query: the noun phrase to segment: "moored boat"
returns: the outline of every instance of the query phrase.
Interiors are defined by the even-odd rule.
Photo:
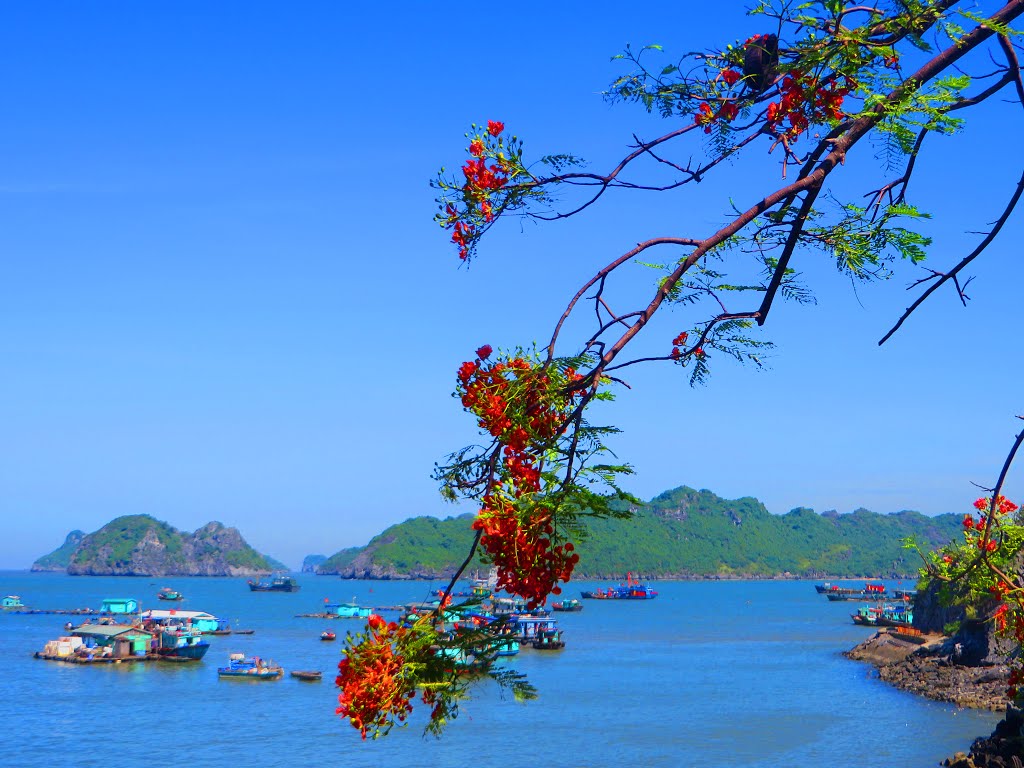
[[[263,579],[258,581],[248,580],[248,585],[251,591],[256,592],[296,592],[300,590],[300,586],[296,580],[289,576],[279,575],[269,579]]]
[[[583,604],[580,600],[574,599],[570,599],[559,602],[552,603],[552,610],[559,612],[578,612],[583,610]]]
[[[189,627],[179,625],[160,627],[156,638],[153,652],[162,659],[174,661],[200,661],[209,649],[209,642],[203,639],[202,633]]]
[[[179,592],[168,587],[163,587],[157,594],[157,599],[168,601],[180,601],[184,599],[184,596]]]
[[[832,588],[824,592],[829,601],[849,601],[882,600],[887,599],[887,589],[884,584],[867,582],[862,589],[841,588],[833,586]]]
[[[562,638],[562,631],[555,629],[546,629],[539,633],[534,639],[531,644],[534,649],[539,650],[560,650],[565,647],[565,643]]]
[[[18,595],[7,595],[0,600],[0,609],[7,610],[15,610],[24,609],[25,607]]]
[[[290,672],[291,676],[303,681],[320,681],[322,678],[322,672],[315,670],[298,670]]]
[[[321,641],[334,641],[336,638],[336,633],[329,631],[325,631],[321,633],[320,638]]]
[[[263,680],[271,680],[280,678],[283,673],[283,669],[272,661],[265,660],[257,656],[247,657],[241,653],[232,653],[229,658],[229,666],[217,668],[218,676],[224,678]]]
[[[580,592],[583,599],[627,599],[632,600],[657,598],[658,593],[646,585],[633,578],[631,573],[627,573],[627,583],[604,589]]]

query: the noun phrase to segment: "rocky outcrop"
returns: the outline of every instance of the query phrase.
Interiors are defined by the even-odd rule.
[[[258,576],[272,572],[271,562],[247,544],[237,529],[225,526],[218,522],[210,522],[189,535],[147,515],[135,515],[118,518],[92,534],[84,535],[77,543],[66,567],[69,575],[181,576]]]
[[[1005,718],[999,722],[991,736],[975,740],[968,754],[960,752],[942,762],[948,768],[1024,768],[1024,711],[1008,705]]]
[[[82,540],[86,535],[83,531],[75,530],[68,534],[64,542],[59,548],[35,561],[30,569],[34,572],[61,572],[65,571],[75,551]]]
[[[327,555],[316,554],[314,555],[307,555],[303,560],[301,568],[301,572],[306,573],[316,573],[318,567],[327,560]]]
[[[923,646],[900,639],[895,635],[882,631],[845,654],[849,658],[874,664],[880,679],[901,689],[938,701],[953,703],[960,707],[1001,711],[1008,705],[1006,692],[1008,669],[1004,663],[980,663],[976,657],[967,656],[964,643],[965,636],[959,634],[953,637],[930,636],[930,642]]]

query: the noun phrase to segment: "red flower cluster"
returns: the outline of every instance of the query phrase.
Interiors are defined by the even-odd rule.
[[[339,674],[335,683],[342,689],[336,714],[346,717],[365,739],[369,730],[387,730],[396,723],[403,722],[412,708],[411,700],[415,693],[415,686],[405,673],[405,660],[399,650],[409,631],[393,622],[385,622],[380,616],[374,615],[368,619],[369,633],[363,641],[350,649],[338,665]]]
[[[527,598],[531,607],[542,604],[549,593],[560,593],[557,582],[568,580],[579,558],[571,543],[558,544],[552,540],[555,533],[553,515],[541,505],[529,503],[528,497],[541,491],[541,460],[544,452],[563,430],[565,418],[578,396],[578,392],[560,393],[546,370],[521,357],[490,363],[485,362],[493,351],[488,344],[477,350],[477,360],[464,363],[457,372],[462,405],[477,416],[479,426],[502,443],[502,464],[485,495],[473,528],[482,532],[481,545],[498,571],[498,587]],[[583,378],[570,368],[565,372],[566,384]]]
[[[793,140],[813,123],[819,124],[831,119],[836,120],[843,116],[842,105],[845,97],[856,84],[847,76],[839,76],[824,83],[814,76],[807,76],[798,70],[792,70],[780,83],[781,101],[769,103],[767,107],[766,126]],[[783,128],[784,120],[789,123],[789,128]],[[843,79],[843,86],[839,85],[839,77]]]
[[[722,120],[726,122],[732,121],[738,114],[738,108],[734,101],[726,100],[721,105],[716,112],[707,102],[702,103],[695,117],[694,123],[697,125],[703,125],[705,134],[710,134],[712,129],[711,124],[716,120]]]
[[[465,180],[462,189],[467,209],[462,213],[453,203],[446,204],[444,225],[454,230],[450,241],[457,245],[460,259],[468,259],[471,243],[480,235],[479,224],[481,220],[488,225],[494,220],[494,207],[490,197],[508,183],[508,168],[499,156],[499,162],[488,165],[486,161],[487,150],[486,135],[478,135],[471,140],[469,148],[471,159],[467,160],[462,169]],[[498,137],[504,129],[504,123],[488,120],[487,133],[490,137]]]
[[[1004,515],[1017,511],[1019,506],[1011,502],[1000,494],[996,499],[996,513]],[[984,514],[988,514],[991,508],[991,497],[981,497],[974,502],[974,507]]]
[[[686,344],[688,337],[688,332],[683,331],[672,340],[673,347],[670,355],[672,358],[676,358],[680,357],[681,353],[680,347],[684,346]]]

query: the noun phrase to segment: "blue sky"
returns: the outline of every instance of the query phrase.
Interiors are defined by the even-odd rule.
[[[421,513],[443,516],[467,510],[442,503],[430,475],[434,460],[473,440],[473,423],[450,397],[456,368],[483,342],[500,348],[546,340],[570,295],[599,267],[647,236],[706,236],[728,218],[730,197],[742,206],[779,182],[777,167],[724,168],[722,176],[673,195],[613,196],[575,220],[543,225],[503,223],[483,242],[480,259],[466,271],[436,223],[429,180],[439,167],[462,164],[469,123],[498,118],[526,141],[527,153],[574,152],[602,171],[624,153],[634,131],[648,138],[675,126],[599,97],[621,69],[608,59],[625,45],[658,42],[677,53],[719,45],[763,30],[734,3],[711,19],[683,4],[656,3],[635,14],[609,2],[504,6],[401,4],[373,9],[338,3],[137,4],[8,6],[0,28],[0,347],[0,519],[0,567],[26,567],[77,528],[92,532],[117,515],[146,512],[189,531],[213,519],[238,527],[255,547],[296,566],[305,554],[362,544],[387,525]],[[1022,276],[1019,218],[977,265],[968,310],[949,291],[935,296],[885,348],[875,343],[913,297],[903,289],[921,273],[908,267],[887,283],[852,288],[820,253],[796,265],[816,287],[817,306],[777,305],[763,336],[778,344],[762,372],[715,360],[711,384],[695,390],[671,367],[636,370],[606,418],[625,430],[613,447],[638,470],[627,487],[642,498],[682,484],[762,499],[773,513],[804,505],[815,509],[960,512],[993,480],[1018,426],[1022,366],[1013,313]],[[1012,190],[1020,169],[1020,148],[1001,149],[1013,106],[993,104],[956,139],[936,139],[910,197],[933,215],[933,264],[947,266],[968,251]],[[862,147],[843,170],[853,190],[872,190],[875,147]],[[645,331],[652,350],[689,324],[680,313]],[[654,276],[638,266],[626,278],[631,290],[649,291]]]

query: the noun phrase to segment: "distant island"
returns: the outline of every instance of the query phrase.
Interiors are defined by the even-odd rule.
[[[190,534],[177,529],[148,515],[131,515],[117,518],[90,535],[77,530],[69,534],[63,545],[53,552],[38,559],[32,566],[32,571],[65,571],[71,575],[179,576],[257,576],[288,569],[283,564],[256,551],[246,543],[237,529],[212,521]]]
[[[620,579],[629,571],[651,578],[846,578],[869,577],[915,578],[920,563],[916,554],[902,545],[911,536],[925,550],[950,542],[962,529],[962,515],[948,514],[930,517],[911,510],[885,515],[862,509],[844,515],[831,510],[819,515],[808,508],[797,508],[784,515],[774,515],[752,496],[728,501],[707,490],[698,490],[683,486],[663,493],[635,509],[631,520],[592,520],[587,523],[587,536],[577,551],[582,556],[573,578]],[[469,551],[473,536],[470,514],[441,520],[433,517],[416,517],[388,528],[364,546],[343,549],[316,566],[316,573],[351,578],[392,579],[436,579],[450,577]],[[471,563],[470,569],[486,569],[486,564],[478,560]]]

